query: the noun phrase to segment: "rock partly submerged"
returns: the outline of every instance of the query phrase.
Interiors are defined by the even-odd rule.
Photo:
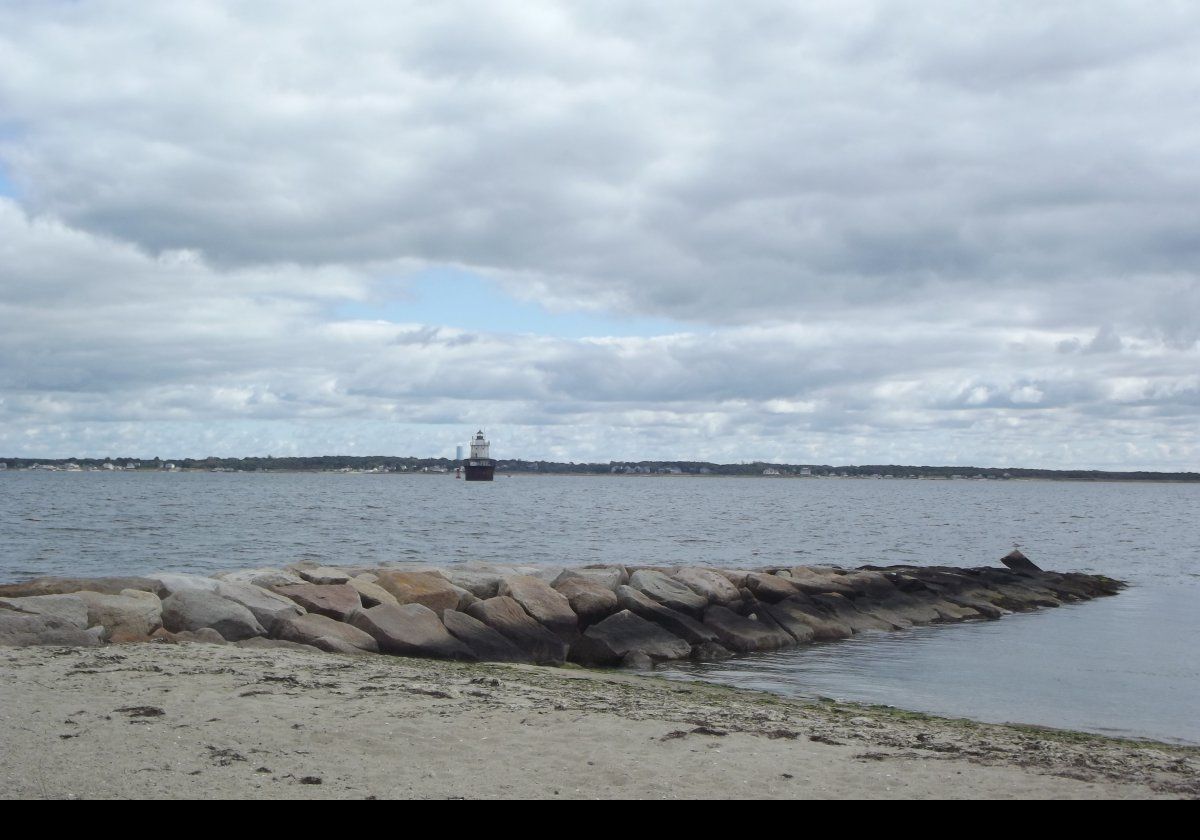
[[[568,658],[584,664],[647,667],[672,659],[708,660],[927,624],[987,619],[1115,594],[1124,584],[1102,576],[1043,571],[1023,557],[1008,556],[1004,568],[891,567],[779,567],[728,569],[715,567],[645,568],[614,566],[558,568],[460,565],[441,569],[334,567],[305,562],[282,569],[261,568],[206,577],[173,572],[142,577],[42,578],[0,586],[0,645],[87,645],[154,641],[228,643],[266,648],[299,646],[340,653],[373,653],[468,660],[561,664]]]

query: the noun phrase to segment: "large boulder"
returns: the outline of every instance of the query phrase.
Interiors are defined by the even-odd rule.
[[[356,589],[346,584],[322,585],[304,583],[274,587],[272,591],[289,599],[310,613],[317,613],[342,622],[354,611],[362,607],[361,599]]]
[[[119,594],[122,590],[129,589],[149,591],[161,596],[166,594],[160,581],[144,577],[115,577],[93,578],[43,577],[22,582],[0,585],[0,597],[23,597],[68,594],[84,590],[99,592],[106,594]]]
[[[247,608],[216,593],[197,589],[182,589],[162,600],[162,626],[170,632],[195,631],[205,628],[212,628],[228,641],[236,641],[254,636],[264,636],[268,632]]]
[[[60,594],[9,598],[0,598],[0,646],[62,645],[79,646],[93,646],[100,643],[103,628],[93,627],[89,628],[87,604],[75,595]]]
[[[352,654],[371,653],[378,653],[379,649],[378,644],[372,636],[358,628],[316,613],[308,613],[297,617],[280,621],[273,634],[274,638],[312,646],[327,652]]]
[[[346,582],[357,591],[364,607],[368,608],[383,604],[388,604],[399,606],[398,600],[389,592],[377,584],[377,575],[361,575],[350,579]]]
[[[162,601],[153,593],[134,590],[124,590],[123,594],[113,595],[84,590],[74,594],[87,605],[88,627],[100,626],[104,628],[103,639],[107,641],[146,638],[162,625]]]
[[[566,659],[567,645],[561,638],[530,617],[517,601],[506,595],[476,602],[467,608],[468,615],[493,628],[507,638],[539,664],[560,664]]]
[[[586,580],[600,585],[614,592],[618,586],[625,584],[628,580],[629,574],[623,567],[617,566],[609,567],[595,567],[571,568],[561,571],[554,579],[552,584],[556,589],[560,589],[560,584],[570,580]]]
[[[814,640],[822,641],[847,638],[854,632],[850,625],[822,611],[803,595],[798,595],[772,605],[761,605],[763,609],[792,636],[800,643]]]
[[[419,603],[439,614],[446,609],[458,609],[463,600],[465,590],[453,584],[440,574],[433,572],[414,572],[390,570],[379,570],[377,584],[396,598],[398,604]]]
[[[772,574],[752,573],[747,576],[745,585],[759,602],[776,603],[797,594],[798,590],[788,579]]]
[[[289,598],[256,585],[229,581],[220,581],[216,593],[247,608],[269,633],[279,621],[302,615],[306,611]]]
[[[433,610],[421,604],[412,603],[399,606],[383,604],[367,609],[355,610],[348,621],[374,638],[382,652],[396,655],[474,661],[477,657],[469,648],[449,633]]]
[[[297,569],[296,574],[307,582],[320,585],[329,585],[347,583],[352,576],[348,570],[324,566],[320,566],[313,568]]]
[[[631,656],[644,656],[655,662],[686,658],[691,652],[691,645],[655,624],[644,619],[628,610],[622,610],[587,629],[571,646],[570,654],[573,661],[589,665],[614,665]]]
[[[693,646],[718,641],[715,632],[700,622],[684,614],[665,606],[630,586],[619,586],[617,592],[618,609],[630,611],[642,618],[662,627],[673,635],[680,637]]]
[[[533,657],[520,649],[514,643],[494,629],[468,614],[454,610],[445,610],[442,615],[442,621],[447,631],[470,649],[479,661],[517,662],[533,662]]]
[[[851,627],[855,634],[870,630],[881,631],[890,631],[912,625],[895,622],[890,614],[878,605],[863,603],[861,607],[846,597],[836,593],[809,595],[810,601],[828,614]],[[937,615],[935,611],[931,611],[933,616]]]
[[[603,583],[592,578],[579,576],[564,579],[560,576],[553,585],[555,589],[567,598],[571,610],[579,617],[579,621],[585,626],[595,623],[617,611],[617,595]]]
[[[1016,572],[1024,574],[1034,574],[1042,572],[1040,568],[1026,557],[1019,549],[1015,549],[1000,560],[1006,566]]]
[[[709,602],[726,605],[738,602],[741,598],[737,587],[726,577],[713,570],[699,567],[680,567],[674,571],[673,576]]]
[[[742,616],[723,606],[713,605],[705,612],[704,623],[716,633],[722,645],[731,650],[740,653],[768,651],[795,644],[795,638],[773,622],[768,623]]]
[[[708,605],[707,598],[695,592],[685,584],[662,572],[643,569],[631,574],[628,585],[672,609],[695,616],[700,616]]]
[[[531,576],[518,575],[505,578],[498,590],[500,596],[508,596],[521,605],[524,610],[540,623],[565,640],[569,641],[578,635],[578,618],[572,609],[568,598],[541,579]]]

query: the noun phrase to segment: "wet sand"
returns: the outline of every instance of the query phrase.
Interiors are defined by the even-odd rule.
[[[143,644],[98,648],[0,648],[0,797],[10,798],[1200,798],[1200,749],[1024,727],[987,725],[849,704],[811,703],[716,686],[671,682],[631,673],[345,655],[193,644]]]

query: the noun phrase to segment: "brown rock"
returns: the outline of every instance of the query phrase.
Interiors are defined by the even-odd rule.
[[[738,588],[726,577],[713,570],[699,567],[680,567],[674,571],[672,576],[683,583],[699,595],[705,598],[708,602],[726,605],[738,602],[740,598]]]
[[[758,601],[769,603],[777,603],[797,594],[798,590],[789,580],[772,574],[752,573],[746,577],[746,586],[753,594]]]
[[[0,585],[0,597],[21,597],[47,595],[68,594],[84,590],[109,594],[118,594],[125,589],[147,590],[161,596],[165,593],[161,583],[155,579],[137,577],[76,578],[54,577],[43,577],[18,583]]]
[[[695,592],[685,584],[660,571],[642,569],[632,574],[628,585],[670,608],[694,616],[699,616],[709,604],[707,598]]]
[[[357,591],[364,607],[369,608],[382,604],[388,604],[396,606],[400,605],[397,599],[389,592],[372,580],[368,580],[363,576],[348,579],[347,583]],[[378,578],[374,574],[371,578]]]
[[[272,591],[288,598],[310,613],[315,613],[343,622],[349,614],[363,606],[357,590],[346,584],[327,585],[307,584],[293,584],[274,587]]]
[[[446,609],[458,609],[463,598],[464,590],[456,586],[441,575],[434,572],[412,572],[388,570],[379,570],[377,584],[392,595],[399,605],[414,603],[422,604],[439,614]]]

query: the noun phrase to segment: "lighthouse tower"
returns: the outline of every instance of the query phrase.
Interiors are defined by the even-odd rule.
[[[496,461],[490,458],[490,445],[481,430],[476,433],[470,444],[470,454],[463,464],[466,481],[493,481]]]

